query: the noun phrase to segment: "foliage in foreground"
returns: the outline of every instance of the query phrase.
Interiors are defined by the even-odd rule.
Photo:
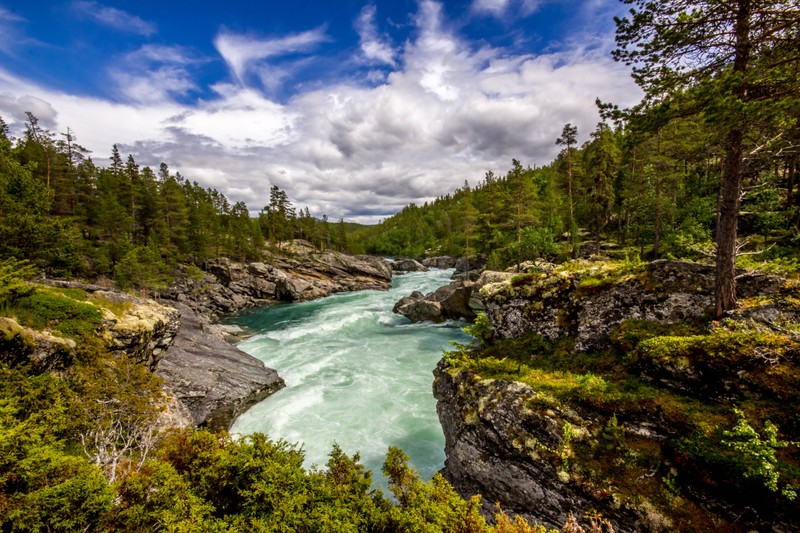
[[[172,430],[156,435],[153,426],[163,405],[158,379],[139,364],[86,350],[61,375],[38,374],[28,367],[0,365],[0,531],[65,531],[88,530],[125,531],[196,531],[459,532],[544,533],[545,529],[499,514],[497,526],[490,526],[479,513],[479,499],[464,501],[440,475],[425,483],[407,463],[408,458],[400,449],[391,448],[384,467],[395,502],[373,487],[371,474],[359,461],[359,455],[349,456],[335,445],[324,469],[305,469],[303,450],[284,441],[272,441],[261,433],[242,438],[200,429]]]

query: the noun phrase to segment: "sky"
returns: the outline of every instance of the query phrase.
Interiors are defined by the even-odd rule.
[[[559,151],[554,142],[567,122],[577,126],[581,143],[598,123],[595,98],[629,107],[642,96],[625,67],[609,58],[614,45],[614,17],[626,12],[619,0],[280,0],[237,0],[226,2],[128,0],[0,0],[0,114],[15,135],[21,135],[28,110],[56,135],[71,131],[97,164],[107,166],[113,144],[139,164],[157,168],[162,161],[188,179],[223,192],[232,202],[244,201],[254,215],[267,203],[271,185],[284,189],[295,206],[328,218],[374,224],[413,202],[418,205],[454,191],[465,183],[478,184],[488,170],[503,176],[514,158],[529,166],[548,164]]]

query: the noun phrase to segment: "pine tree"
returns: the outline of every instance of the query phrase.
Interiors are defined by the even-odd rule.
[[[757,124],[769,121],[779,101],[796,101],[798,91],[796,76],[788,73],[800,63],[800,11],[795,1],[767,0],[667,0],[660,2],[649,0],[622,0],[633,6],[628,17],[616,20],[617,26],[615,59],[634,66],[633,77],[645,91],[645,98],[638,111],[665,110],[686,91],[696,94],[695,105],[721,134],[724,149],[716,235],[716,277],[715,304],[718,317],[736,306],[735,264],[736,260],[738,221],[744,180],[755,172],[752,163],[757,152],[768,151],[772,141],[768,138],[754,142],[754,129]]]
[[[561,136],[555,142],[556,145],[563,145],[565,147],[561,155],[562,161],[565,168],[566,178],[567,199],[569,232],[572,249],[572,256],[577,258],[578,250],[578,227],[575,212],[575,197],[577,193],[574,172],[574,160],[573,147],[577,142],[577,128],[568,123],[563,128]]]

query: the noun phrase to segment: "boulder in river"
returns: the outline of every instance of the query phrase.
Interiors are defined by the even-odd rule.
[[[427,272],[428,268],[421,263],[413,259],[407,258],[401,258],[396,260],[392,261],[391,265],[394,272]]]
[[[472,284],[456,281],[440,288],[426,295],[416,291],[398,301],[393,308],[393,312],[400,314],[415,322],[430,321],[438,323],[448,319],[464,319],[471,320],[475,318],[476,314],[470,305],[470,299],[472,292]]]
[[[457,258],[449,256],[439,256],[437,257],[426,258],[422,260],[422,264],[428,268],[445,269],[456,268]]]

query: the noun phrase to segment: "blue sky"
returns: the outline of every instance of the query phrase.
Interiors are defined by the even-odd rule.
[[[330,217],[371,223],[395,212],[410,202],[423,203],[463,185],[465,179],[477,184],[487,170],[505,174],[513,157],[531,165],[547,163],[557,151],[554,141],[566,121],[577,124],[583,140],[596,124],[595,97],[629,106],[640,97],[624,66],[612,62],[608,54],[613,45],[613,16],[625,12],[618,0],[399,0],[370,2],[359,0],[315,1],[307,0],[210,2],[171,1],[0,1],[0,114],[17,134],[28,110],[39,116],[40,123],[58,133],[70,128],[99,164],[105,164],[115,142],[141,164],[155,166],[164,161],[190,179],[223,192],[234,201],[244,200],[255,213],[266,201],[271,184],[284,188],[296,205]]]

